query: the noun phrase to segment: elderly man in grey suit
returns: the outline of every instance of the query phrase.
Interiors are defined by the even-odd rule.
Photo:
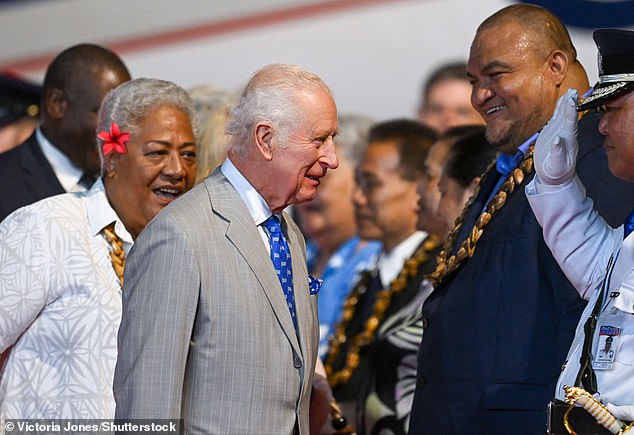
[[[313,199],[322,176],[338,166],[333,139],[337,130],[337,110],[329,88],[318,76],[296,66],[276,64],[263,67],[252,76],[228,122],[227,131],[231,137],[227,160],[202,183],[165,209],[140,235],[127,260],[123,292],[123,316],[119,336],[119,352],[114,385],[117,419],[183,419],[181,431],[188,434],[308,434],[310,397],[318,343],[317,301],[306,271],[304,238],[284,208],[289,205]],[[269,228],[272,220],[281,221],[282,235]]]

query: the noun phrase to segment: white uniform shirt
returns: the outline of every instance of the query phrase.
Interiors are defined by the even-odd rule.
[[[573,386],[580,366],[579,361],[584,340],[583,326],[595,306],[604,279],[608,276],[607,298],[599,316],[599,322],[611,315],[622,329],[617,345],[612,347],[616,353],[613,367],[608,370],[595,370],[599,390],[603,403],[612,404],[608,407],[619,419],[634,420],[634,233],[623,240],[623,226],[613,230],[593,209],[592,200],[586,197],[585,189],[577,177],[576,178],[558,188],[546,187],[534,179],[526,188],[527,198],[540,224],[544,229],[544,237],[559,265],[583,298],[590,299],[577,327],[575,336],[557,385],[556,398],[564,399],[563,385]],[[611,256],[615,260],[613,270],[607,276],[607,267]],[[596,343],[598,327],[594,338]]]
[[[121,288],[109,256],[109,245],[99,231],[114,221],[115,231],[124,242],[124,250],[129,250],[133,240],[109,205],[101,179],[88,192],[65,194],[47,198],[11,213],[0,225],[0,353],[12,346],[0,380],[0,418],[113,418],[115,407],[112,387],[117,351],[117,334],[121,316]]]

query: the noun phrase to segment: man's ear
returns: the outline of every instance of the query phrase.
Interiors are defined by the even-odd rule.
[[[68,105],[68,102],[63,91],[58,88],[51,88],[46,91],[45,99],[46,111],[50,117],[57,120],[63,118],[63,117]]]
[[[569,61],[568,57],[565,52],[559,50],[555,50],[549,55],[548,62],[548,71],[552,76],[556,86],[560,86],[563,82],[566,77],[568,70],[569,65]]]
[[[263,121],[256,124],[254,133],[255,137],[256,145],[259,151],[266,160],[271,160],[272,156],[274,133],[273,129],[271,125],[268,121]]]

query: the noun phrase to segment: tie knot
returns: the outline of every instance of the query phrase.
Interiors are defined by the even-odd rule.
[[[504,176],[508,176],[513,170],[517,168],[522,161],[524,157],[524,153],[519,149],[514,155],[510,155],[502,153],[499,154],[496,160],[496,168],[500,174]]]
[[[275,215],[271,215],[264,223],[264,225],[271,234],[276,233],[281,233],[281,227],[279,219]]]

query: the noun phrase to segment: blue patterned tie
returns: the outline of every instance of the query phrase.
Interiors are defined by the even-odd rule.
[[[270,235],[270,255],[279,280],[284,293],[295,329],[297,330],[297,323],[295,309],[293,283],[291,255],[289,247],[281,229],[280,223],[277,217],[273,215],[263,223]]]
[[[634,232],[634,210],[632,210],[632,211],[628,216],[624,224],[624,238],[626,238],[633,230]]]

